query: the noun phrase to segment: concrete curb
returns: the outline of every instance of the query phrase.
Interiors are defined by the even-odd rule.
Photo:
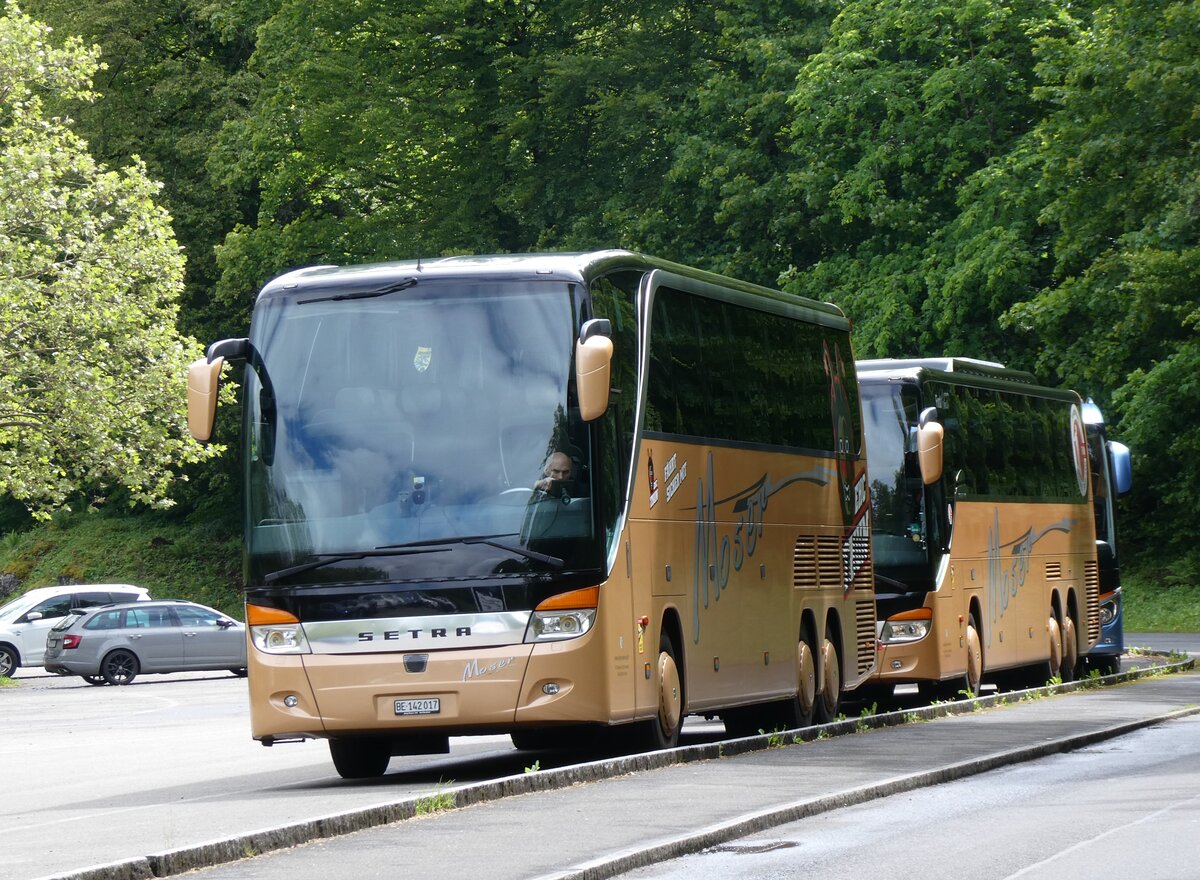
[[[1193,669],[1196,661],[1192,658],[1103,677],[838,721],[793,731],[781,731],[663,751],[619,757],[448,788],[431,794],[340,813],[46,877],[39,880],[149,880],[228,863],[325,838],[335,837],[444,810],[460,808],[523,794],[561,789],[642,771],[741,754],[798,743],[976,711],[989,707]],[[971,775],[1002,766],[1076,748],[1200,710],[1196,708],[997,755],[944,768],[740,817],[693,834],[633,850],[553,876],[556,880],[601,878],[702,849],[803,817],[932,784]]]

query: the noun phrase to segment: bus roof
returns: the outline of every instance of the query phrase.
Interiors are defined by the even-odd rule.
[[[970,358],[956,357],[936,358],[876,359],[856,360],[856,368],[860,377],[882,378],[886,376],[898,378],[915,378],[922,373],[937,372],[966,377],[982,377],[1026,384],[1039,384],[1035,376],[1028,372],[1009,368],[1000,363]]]
[[[883,359],[856,360],[856,370],[860,383],[903,381],[937,380],[945,383],[980,387],[1079,402],[1079,395],[1073,390],[1042,385],[1030,372],[1008,368],[998,363],[967,358],[950,357],[946,358]]]
[[[259,300],[276,296],[351,288],[383,287],[409,279],[472,280],[480,281],[505,279],[556,280],[585,284],[600,275],[623,268],[644,271],[658,269],[702,282],[803,306],[829,316],[844,319],[842,310],[831,303],[823,303],[762,286],[630,251],[616,249],[589,252],[555,253],[534,253],[458,256],[344,266],[320,265],[293,270],[269,281],[257,296]]]

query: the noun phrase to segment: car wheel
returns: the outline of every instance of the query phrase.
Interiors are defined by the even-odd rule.
[[[107,682],[104,676],[98,674],[96,675],[84,675],[80,676],[83,680],[92,685],[101,686],[107,684]]]
[[[101,663],[101,674],[107,683],[113,685],[126,685],[132,682],[138,673],[140,667],[136,656],[130,651],[119,649],[108,654]]]
[[[0,645],[0,677],[10,677],[17,668],[19,661],[16,653],[14,649],[5,645]]]

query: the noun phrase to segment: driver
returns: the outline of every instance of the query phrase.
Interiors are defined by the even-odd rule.
[[[561,451],[554,451],[547,459],[543,468],[543,477],[534,484],[534,490],[548,495],[562,495],[566,485],[572,480],[573,466],[571,458],[565,453]]]

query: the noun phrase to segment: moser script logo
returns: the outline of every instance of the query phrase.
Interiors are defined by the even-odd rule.
[[[1074,519],[1064,519],[1039,531],[1029,529],[1017,539],[1001,542],[1000,533],[999,510],[994,508],[994,524],[989,529],[987,556],[988,563],[987,578],[987,601],[990,620],[993,625],[1003,619],[1011,600],[1015,598],[1023,587],[1030,572],[1033,548],[1043,538],[1052,532],[1070,533],[1075,523]],[[991,626],[987,633],[987,643],[991,645]],[[1007,556],[1008,564],[1004,564]]]
[[[469,662],[465,666],[462,679],[464,682],[472,679],[486,676],[511,666],[514,663],[515,657],[509,657],[496,660],[481,667],[478,658],[474,658]]]
[[[716,497],[713,458],[711,451],[707,457],[706,475],[696,480],[694,581],[693,586],[693,640],[699,642],[701,609],[707,609],[711,601],[719,601],[722,592],[727,589],[732,573],[741,570],[746,561],[754,555],[763,532],[764,516],[772,496],[794,483],[809,483],[825,487],[833,475],[827,470],[789,475],[776,484],[768,474],[720,499]],[[736,524],[729,524],[730,513],[736,518]],[[728,510],[723,519],[718,515],[724,509]]]

